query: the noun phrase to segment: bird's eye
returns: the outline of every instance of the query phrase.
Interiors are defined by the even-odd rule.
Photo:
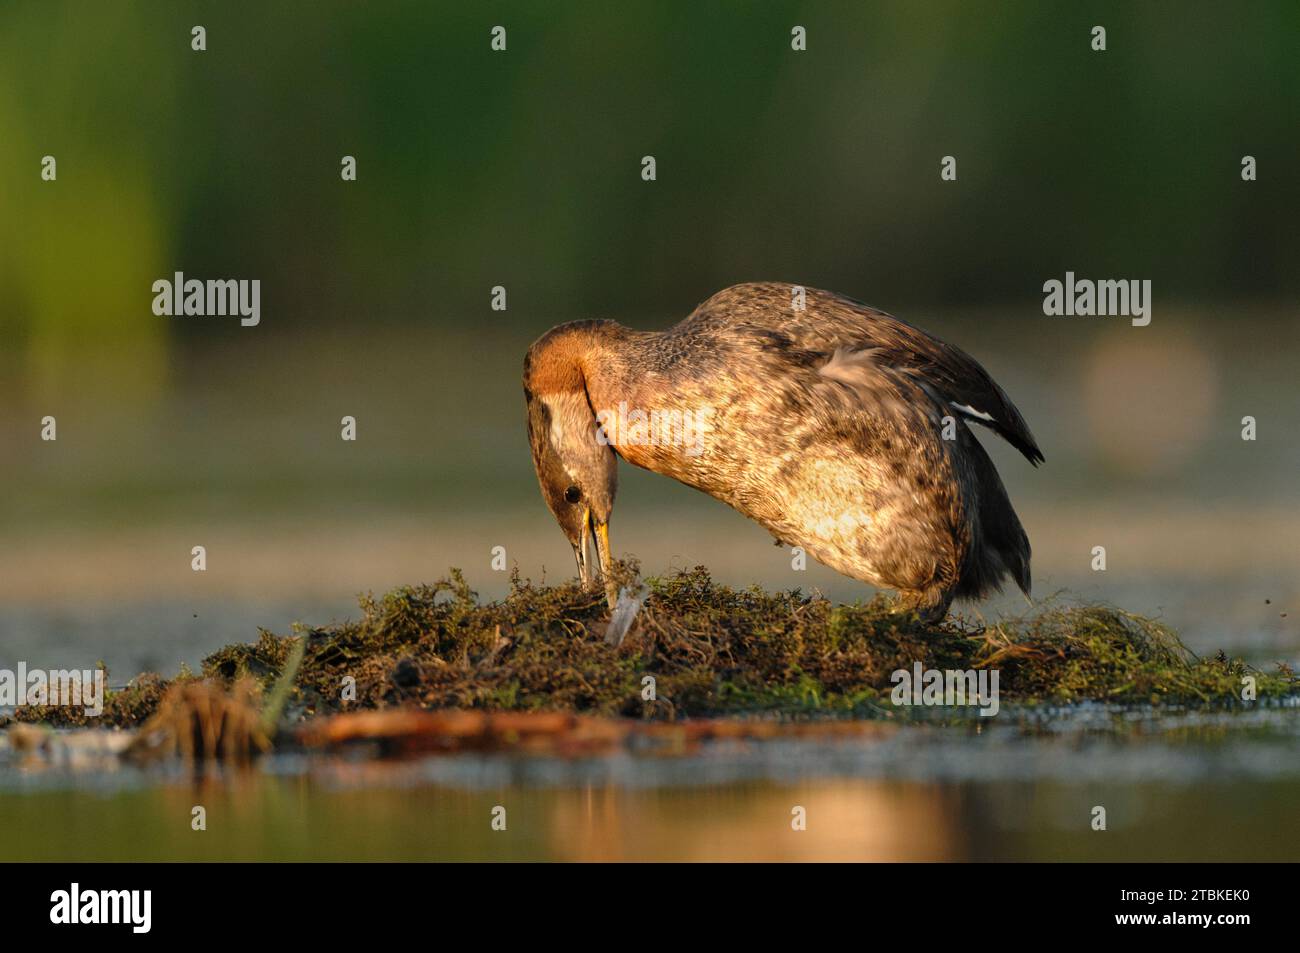
[[[566,501],[571,504],[576,504],[582,500],[582,490],[576,485],[570,485],[565,491],[564,496]]]

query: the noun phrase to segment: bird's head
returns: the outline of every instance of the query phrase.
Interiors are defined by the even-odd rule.
[[[599,576],[603,576],[607,601],[612,609],[618,599],[610,574],[610,550],[608,527],[617,488],[617,459],[612,447],[605,441],[587,396],[579,364],[567,361],[567,348],[547,347],[547,337],[530,349],[524,380],[529,438],[533,462],[544,499],[573,549],[583,587],[592,587]],[[597,563],[592,561],[591,544],[594,538]]]

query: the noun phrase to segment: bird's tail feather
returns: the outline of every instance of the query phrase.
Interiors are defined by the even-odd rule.
[[[1001,591],[1003,575],[1008,573],[1027,597],[1031,592],[1030,543],[995,467],[978,440],[971,437],[969,453],[978,493],[978,530],[974,535],[956,591],[958,598],[979,598],[993,591]]]

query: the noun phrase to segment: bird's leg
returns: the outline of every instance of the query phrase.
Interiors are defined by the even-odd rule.
[[[929,625],[941,623],[946,617],[953,598],[952,593],[941,587],[935,586],[925,590],[900,590],[893,611],[904,614],[915,614],[922,623]]]

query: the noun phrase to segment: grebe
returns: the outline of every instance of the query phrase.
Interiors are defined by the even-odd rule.
[[[977,599],[999,589],[1007,573],[1026,594],[1030,593],[1030,544],[992,461],[965,423],[972,420],[1003,436],[1035,466],[1045,460],[1019,411],[980,365],[961,350],[883,312],[830,292],[781,283],[748,283],[718,292],[677,325],[662,332],[635,331],[608,320],[582,320],[554,327],[529,348],[523,376],[532,458],[545,501],[573,547],[582,583],[595,582],[588,541],[593,537],[610,608],[618,598],[610,579],[609,523],[617,487],[617,457],[704,491],[758,522],[777,538],[843,574],[900,593],[899,605],[931,622],[944,618],[954,598]]]

